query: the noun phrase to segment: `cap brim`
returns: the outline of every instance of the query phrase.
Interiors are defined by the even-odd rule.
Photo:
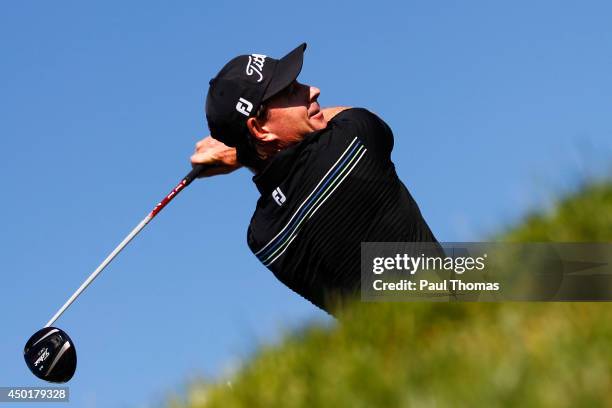
[[[301,71],[303,63],[303,54],[308,44],[303,43],[280,59],[275,69],[274,74],[265,92],[262,100],[268,99],[284,89],[292,83],[298,76]]]

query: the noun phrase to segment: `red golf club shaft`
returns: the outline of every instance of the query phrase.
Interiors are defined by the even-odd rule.
[[[48,322],[45,327],[51,326],[77,298],[93,281],[116,256],[162,209],[200,174],[206,167],[205,165],[196,165],[188,175],[184,177],[172,191],[155,206],[155,207],[123,240],[107,257],[85,281]]]

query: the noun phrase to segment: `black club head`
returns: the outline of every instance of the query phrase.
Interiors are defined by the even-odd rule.
[[[47,327],[38,331],[29,339],[24,348],[24,357],[27,365],[34,375],[43,380],[56,383],[64,383],[70,380],[74,374],[76,369],[77,361],[76,351],[73,343],[67,334],[60,329],[53,327]]]

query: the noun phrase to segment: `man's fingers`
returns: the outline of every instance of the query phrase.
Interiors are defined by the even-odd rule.
[[[213,165],[209,165],[202,171],[198,174],[198,178],[202,178],[214,176],[216,175],[227,174],[235,170],[236,169],[226,166]],[[192,168],[199,164],[192,162]]]
[[[202,164],[207,165],[207,168],[202,171],[198,176],[198,178],[207,177],[222,174],[230,172],[222,166],[220,166],[212,161],[210,155],[205,153],[195,153],[190,158],[192,169],[195,165]]]
[[[198,164],[212,164],[211,156],[209,154],[202,152],[198,152],[193,154],[190,158],[190,160],[193,165]]]
[[[198,164],[204,164],[208,168],[202,172],[199,177],[207,177],[220,174],[227,174],[241,167],[237,160],[236,150],[225,145],[213,138],[209,136],[195,143],[195,152],[191,155],[190,159],[192,167]]]

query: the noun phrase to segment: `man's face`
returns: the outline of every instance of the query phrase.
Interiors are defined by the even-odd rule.
[[[320,95],[320,89],[294,81],[292,84],[266,102],[266,106],[268,111],[265,122],[262,125],[262,129],[267,132],[275,135],[281,147],[287,147],[302,140],[308,134],[317,130],[323,129],[327,126],[327,122],[323,116],[316,98]]]

